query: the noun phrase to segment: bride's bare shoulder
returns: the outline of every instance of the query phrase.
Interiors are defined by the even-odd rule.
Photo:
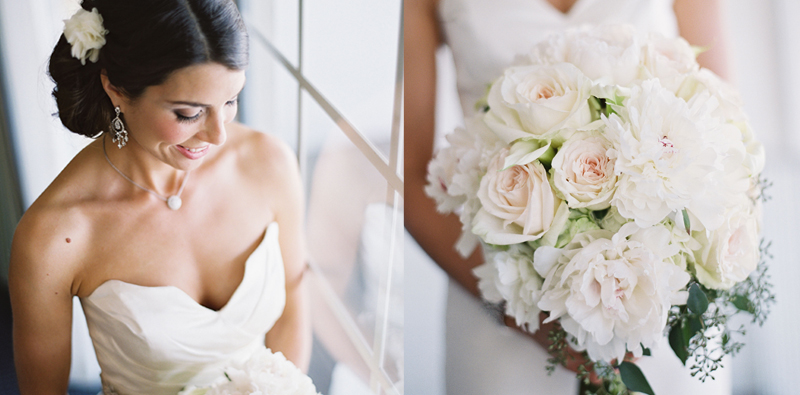
[[[256,177],[263,180],[266,176],[271,178],[280,174],[297,170],[297,158],[293,150],[285,142],[275,135],[258,131],[238,123],[232,123],[229,127],[232,147],[237,157],[238,166],[247,177]]]
[[[12,244],[11,272],[20,273],[41,271],[49,276],[68,275],[76,273],[91,246],[91,236],[95,227],[90,208],[99,199],[102,189],[94,174],[92,168],[96,168],[94,147],[90,144],[75,157],[25,212],[16,228]]]
[[[59,292],[74,293],[73,281],[79,270],[89,244],[90,227],[86,217],[76,208],[44,201],[40,199],[27,210],[17,225],[12,242],[9,276],[11,283],[22,282],[31,286],[48,284]]]

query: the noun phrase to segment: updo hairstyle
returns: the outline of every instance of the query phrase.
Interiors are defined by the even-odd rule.
[[[61,121],[71,132],[94,138],[102,129],[107,131],[115,114],[113,106],[101,83],[101,71],[105,70],[110,82],[132,100],[138,99],[147,87],[161,84],[175,71],[191,65],[213,62],[221,64],[233,70],[243,70],[248,65],[248,39],[245,26],[233,0],[83,0],[82,8],[89,11],[97,7],[106,30],[106,43],[100,50],[98,63],[87,61],[85,65],[71,54],[71,46],[62,34],[50,57],[49,74],[55,83],[53,93]]]

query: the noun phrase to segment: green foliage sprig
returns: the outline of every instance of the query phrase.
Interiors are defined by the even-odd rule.
[[[574,358],[569,352],[569,344],[567,340],[568,334],[560,325],[556,325],[550,332],[548,335],[548,342],[550,343],[548,347],[548,352],[550,356],[547,361],[546,370],[550,376],[554,372],[557,366],[566,366],[568,360]]]
[[[714,379],[713,372],[722,367],[722,360],[725,355],[735,356],[745,344],[737,339],[746,333],[744,326],[732,329],[729,324],[730,318],[741,313],[752,314],[752,322],[763,325],[775,300],[767,268],[767,260],[773,258],[768,249],[772,244],[762,240],[759,247],[760,259],[756,270],[745,280],[724,291],[708,289],[695,282],[689,288],[689,299],[686,306],[674,306],[670,311],[668,321],[669,339],[670,345],[684,364],[689,360],[693,361],[690,367],[691,375],[703,381],[709,378]]]

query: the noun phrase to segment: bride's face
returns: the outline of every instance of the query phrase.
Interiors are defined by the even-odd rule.
[[[122,109],[127,129],[131,139],[143,149],[161,161],[178,169],[187,170],[195,168],[201,163],[202,158],[224,143],[226,139],[225,125],[233,120],[237,110],[237,100],[245,81],[245,71],[235,71],[217,63],[206,63],[183,68],[172,73],[168,79],[160,85],[148,87],[138,99],[131,101],[125,100]]]

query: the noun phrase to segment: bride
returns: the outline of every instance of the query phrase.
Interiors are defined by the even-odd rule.
[[[10,267],[10,289],[13,312],[15,362],[21,394],[66,394],[70,367],[72,296],[80,296],[102,372],[103,389],[106,394],[175,394],[188,384],[209,385],[231,363],[243,361],[266,346],[282,353],[304,371],[309,364],[311,341],[308,308],[302,282],[304,269],[303,198],[296,160],[291,150],[276,138],[233,122],[237,109],[237,96],[243,88],[248,57],[247,32],[232,0],[83,0],[82,9],[68,21],[50,59],[49,72],[56,85],[53,92],[63,124],[74,133],[95,138],[69,164],[23,216],[14,237]]]
[[[405,3],[405,145],[413,148],[406,151],[406,227],[423,249],[450,277],[447,306],[446,341],[446,385],[449,394],[467,395],[498,394],[573,394],[579,391],[575,372],[577,362],[548,376],[545,371],[548,328],[541,329],[533,336],[506,329],[482,309],[478,300],[477,280],[471,271],[484,261],[479,249],[466,259],[459,256],[454,247],[462,229],[457,215],[442,216],[436,212],[434,201],[425,195],[426,168],[434,149],[434,121],[437,71],[436,52],[441,45],[447,45],[453,54],[458,92],[464,116],[469,117],[475,112],[475,103],[485,94],[487,85],[508,67],[516,55],[525,53],[537,42],[547,37],[549,33],[587,24],[626,23],[634,25],[640,33],[655,32],[674,37],[679,34],[693,44],[711,48],[697,59],[700,64],[725,78],[730,78],[721,19],[722,1],[664,0],[410,0]],[[652,356],[638,360],[656,393],[705,394],[730,394],[729,371],[718,372],[716,382],[702,384],[691,376],[665,343]]]

